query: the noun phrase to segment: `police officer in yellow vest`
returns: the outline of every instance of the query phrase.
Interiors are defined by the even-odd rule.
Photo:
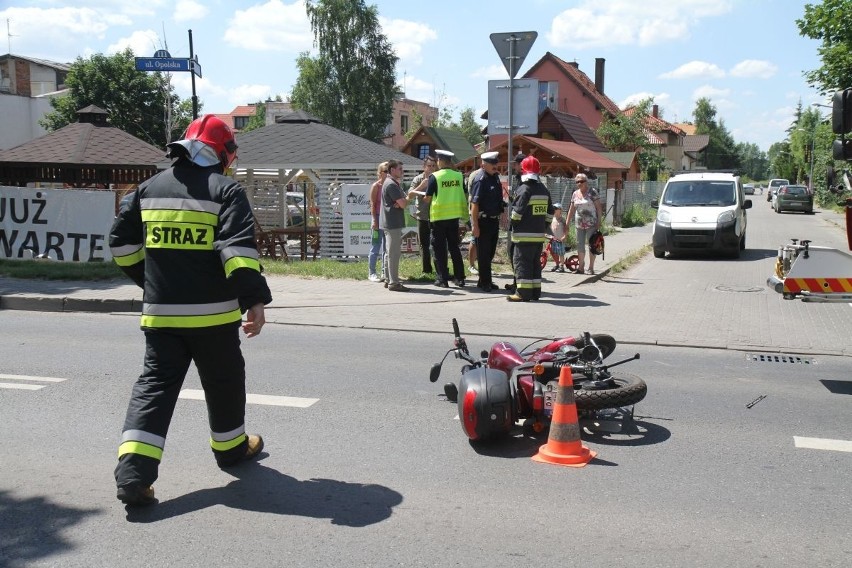
[[[452,279],[457,286],[461,287],[465,285],[465,269],[460,247],[459,224],[468,222],[468,206],[463,184],[463,175],[453,168],[454,153],[444,150],[437,150],[438,170],[429,177],[425,199],[430,207],[430,220],[432,227],[432,241],[436,274],[435,286],[447,288],[450,278],[447,254],[451,257],[453,265]]]
[[[240,347],[239,328],[250,338],[259,334],[265,321],[263,306],[271,301],[271,293],[260,271],[254,233],[253,213],[242,186],[223,174],[235,161],[237,146],[231,128],[214,115],[206,115],[192,122],[182,140],[169,144],[170,157],[177,158],[173,166],[144,182],[122,202],[109,238],[114,261],[144,290],[141,324],[146,340],[143,371],[134,386],[125,419],[115,472],[118,499],[130,506],[156,504],[152,482],[156,480],[170,422],[188,367],[194,361],[206,399],[212,453],[222,469],[257,456],[264,446],[261,436],[245,434],[245,366]]]

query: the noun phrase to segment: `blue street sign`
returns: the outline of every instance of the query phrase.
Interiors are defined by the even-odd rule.
[[[136,70],[153,72],[157,71],[164,72],[190,72],[190,58],[157,58],[135,57],[135,66]]]

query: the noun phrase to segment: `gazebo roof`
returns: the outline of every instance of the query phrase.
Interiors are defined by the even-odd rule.
[[[74,123],[38,138],[7,150],[0,152],[0,185],[25,185],[32,182],[44,182],[63,183],[77,187],[116,184],[133,184],[142,182],[169,164],[164,151],[106,123],[104,111],[93,105],[79,111],[81,122]]]
[[[398,160],[407,166],[422,166],[421,160],[384,145],[354,135],[326,124],[314,116],[304,111],[295,111],[277,118],[276,123],[243,133],[237,134],[239,168],[254,169],[361,169],[374,170],[377,164],[390,159]]]

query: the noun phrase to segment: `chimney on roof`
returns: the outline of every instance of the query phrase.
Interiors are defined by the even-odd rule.
[[[579,63],[576,61],[570,61],[572,62],[568,62],[568,64],[576,69],[579,69]]]
[[[596,90],[603,95],[604,93],[604,80],[605,58],[595,58],[595,78],[594,82]]]
[[[654,118],[658,118],[658,104],[654,104],[652,107],[652,115]]]

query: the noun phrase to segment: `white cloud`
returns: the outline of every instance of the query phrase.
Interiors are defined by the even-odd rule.
[[[583,0],[578,6],[564,11],[553,19],[547,38],[554,47],[591,48],[610,47],[614,45],[635,45],[645,46],[681,40],[689,37],[690,29],[700,24],[701,19],[727,14],[732,10],[733,2],[729,0],[680,0],[675,3],[668,0],[646,0],[640,3],[633,0],[613,0],[606,2]]]
[[[87,42],[104,38],[111,27],[131,25],[131,20],[118,10],[99,10],[88,7],[74,8],[70,7],[56,8],[22,8],[13,7],[0,11],[0,18],[4,25],[3,29],[6,33],[6,19],[9,23],[8,32],[11,36],[10,40],[12,53],[44,58],[60,62],[69,62],[68,53],[80,54],[92,50],[87,46]],[[4,37],[4,52],[8,43]]]
[[[777,66],[767,61],[759,60],[745,60],[735,65],[730,72],[733,77],[749,78],[768,79],[774,76],[778,70]]]
[[[624,109],[628,107],[633,106],[648,98],[653,98],[655,103],[659,104],[658,96],[668,98],[667,94],[658,95],[650,92],[638,92],[629,95],[620,102],[618,104],[619,108]]]
[[[209,14],[209,9],[202,4],[193,0],[179,0],[175,6],[173,17],[175,21],[180,22],[202,19]]]
[[[659,75],[658,78],[663,79],[695,79],[693,78],[708,79],[721,78],[725,76],[725,72],[715,64],[696,60],[682,65],[674,70]]]
[[[400,60],[396,69],[403,70],[411,66],[419,66],[423,60],[423,44],[436,40],[438,36],[437,32],[426,24],[400,19],[388,19],[380,17],[379,21],[383,32],[393,46],[395,53]]]
[[[137,57],[151,57],[157,49],[163,49],[163,43],[156,32],[149,30],[139,30],[134,32],[128,37],[120,39],[107,47],[106,52],[109,55],[117,53],[129,47]]]
[[[701,98],[707,98],[709,99],[726,97],[730,95],[730,89],[721,89],[708,85],[704,85],[693,90],[693,100],[697,100]]]
[[[490,80],[500,80],[509,79],[508,73],[502,64],[497,63],[486,67],[480,67],[474,70],[470,75],[471,78]]]
[[[313,37],[305,10],[304,4],[301,0],[291,4],[285,4],[279,0],[270,0],[265,3],[255,5],[245,10],[236,10],[223,38],[226,43],[234,47],[255,51],[280,51],[296,53],[310,50],[313,44]]]

